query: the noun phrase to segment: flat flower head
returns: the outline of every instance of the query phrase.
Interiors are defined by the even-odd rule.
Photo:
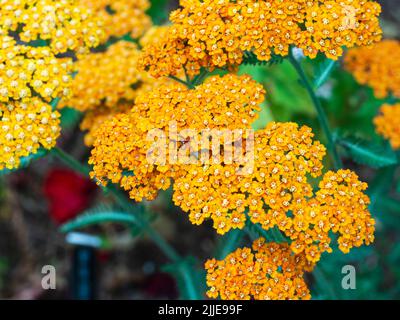
[[[228,255],[222,260],[211,259],[206,262],[205,266],[207,273],[207,284],[209,288],[206,295],[211,298],[219,298],[223,300],[247,300],[251,299],[260,300],[306,300],[311,298],[310,292],[303,278],[305,271],[309,270],[307,263],[303,256],[299,255],[294,255],[287,244],[266,243],[263,238],[254,241],[252,248],[241,248]]]
[[[70,73],[72,70],[72,60],[68,58],[61,59],[57,59],[48,47],[40,47],[36,48],[27,46],[17,45],[13,45],[4,49],[0,49],[0,101],[5,103],[18,100],[25,101],[33,96],[38,96],[48,102],[57,97],[68,97],[70,94],[71,78]]]
[[[140,52],[136,44],[125,41],[120,41],[112,45],[104,52],[96,53],[92,53],[78,60],[74,65],[74,71],[77,73],[72,82],[72,96],[68,99],[63,100],[60,107],[66,106],[70,106],[80,111],[94,110],[102,105],[111,109],[114,106],[123,101],[133,102],[137,95],[150,89],[154,81],[146,73],[138,71],[137,66],[138,59]]]
[[[296,207],[298,202],[308,196],[312,196],[312,188],[307,180],[308,176],[319,176],[322,166],[322,159],[325,154],[325,148],[317,141],[313,141],[313,135],[308,127],[299,128],[295,123],[270,123],[265,129],[255,133],[254,137],[242,137],[240,150],[248,150],[242,154],[243,158],[230,159],[225,154],[230,152],[225,142],[223,145],[221,163],[197,163],[184,166],[182,170],[187,170],[188,174],[181,176],[175,180],[173,201],[184,210],[190,213],[190,220],[197,224],[207,218],[211,218],[218,233],[224,234],[233,228],[243,228],[246,220],[246,210],[252,223],[260,223],[266,230],[278,224],[283,229],[287,228],[290,219],[286,216],[287,212]],[[246,149],[246,144],[252,147]]]
[[[36,153],[40,147],[50,149],[55,146],[56,140],[60,133],[60,115],[57,111],[53,111],[50,105],[42,101],[38,98],[34,97],[26,102],[18,102],[0,103],[0,138],[1,142],[0,153],[0,170],[5,168],[10,169],[18,168],[21,158]]]
[[[195,0],[197,1],[181,1],[181,7],[169,15],[172,23],[168,37],[156,45],[145,47],[141,66],[155,76],[175,75],[178,71],[184,69],[194,76],[200,72],[201,67],[209,69],[222,68],[234,69],[242,63],[245,53],[251,50],[260,61],[269,61],[273,55],[287,56],[292,45],[303,49],[305,55],[314,58],[320,53],[335,60],[342,56],[344,47],[369,46],[380,40],[382,32],[379,25],[380,5],[373,1],[358,0],[332,1],[307,1],[303,0],[263,1]],[[189,71],[189,65],[194,67]]]
[[[157,194],[157,190],[167,188],[169,184],[170,178],[176,178],[192,168],[183,164],[197,159],[203,151],[198,148],[201,138],[198,133],[204,130],[208,132],[212,130],[247,129],[257,116],[255,112],[263,99],[264,92],[261,86],[257,84],[247,76],[227,75],[223,77],[216,76],[209,78],[201,85],[192,90],[180,84],[169,84],[160,86],[137,97],[131,111],[120,115],[102,125],[94,134],[95,138],[91,161],[94,166],[93,174],[100,182],[109,180],[120,183],[131,192],[131,197],[139,201],[144,198],[153,199]],[[143,192],[143,186],[150,189]],[[194,153],[188,152],[194,147]]]

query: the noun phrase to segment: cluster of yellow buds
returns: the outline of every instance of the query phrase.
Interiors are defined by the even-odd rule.
[[[104,36],[100,20],[92,16],[89,9],[78,6],[76,0],[1,0],[0,5],[0,139],[2,143],[0,150],[0,170],[4,168],[13,169],[18,167],[20,163],[20,158],[36,153],[40,147],[48,149],[54,146],[60,132],[59,123],[59,113],[53,110],[50,102],[63,98],[67,98],[71,95],[72,69],[72,59],[59,56],[72,50],[79,56],[90,48],[98,45]]]
[[[151,27],[151,18],[146,14],[146,10],[150,8],[150,2],[147,0],[79,0],[80,4],[93,10],[96,15],[102,19],[107,37],[121,37],[128,34],[135,39],[141,37],[145,32],[145,31]]]

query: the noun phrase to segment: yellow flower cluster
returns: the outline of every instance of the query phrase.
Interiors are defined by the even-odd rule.
[[[173,84],[161,86],[148,93],[138,96],[135,105],[130,113],[118,115],[110,121],[106,121],[96,133],[96,139],[90,162],[93,166],[93,175],[99,182],[106,183],[108,179],[115,183],[120,183],[125,189],[130,191],[130,197],[140,202],[144,198],[151,200],[156,197],[158,190],[168,188],[170,184],[170,178],[177,178],[181,165],[167,146],[165,155],[159,154],[152,138],[152,134],[158,134],[161,130],[165,136],[172,137],[169,142],[180,148],[188,142],[186,134],[179,131],[186,129],[242,128],[246,128],[256,117],[254,110],[258,110],[258,105],[263,99],[263,88],[246,76],[227,75],[223,77],[216,76],[209,79],[193,91],[180,84]],[[173,163],[162,161],[171,158]],[[156,160],[161,156],[161,161]],[[154,150],[153,154],[148,150]]]
[[[130,197],[133,199],[154,199],[160,189],[166,190],[170,185],[170,179],[175,173],[171,167],[167,166],[163,167],[155,165],[147,161],[146,149],[142,147],[147,142],[142,130],[138,127],[140,119],[138,114],[132,109],[132,113],[126,114],[119,114],[109,121],[105,121],[96,133],[96,138],[89,163],[93,165],[93,171],[90,175],[97,180],[100,184],[105,185],[110,181],[114,183],[118,183],[125,189],[130,191]]]
[[[305,271],[310,271],[310,266],[304,258],[304,256],[292,254],[287,244],[265,243],[264,239],[260,238],[253,243],[252,249],[248,248],[238,249],[227,256],[224,260],[218,261],[214,259],[208,260],[205,265],[207,273],[207,285],[210,287],[206,294],[211,298],[216,298],[220,297],[223,300],[247,300],[251,299],[262,300],[309,300],[311,297],[309,290],[303,278]]]
[[[137,69],[137,63],[140,52],[136,44],[125,41],[119,41],[112,45],[104,52],[90,54],[83,57],[74,64],[74,70],[77,74],[73,80],[71,88],[72,96],[68,99],[63,99],[59,105],[61,107],[69,106],[85,113],[81,126],[81,130],[89,130],[85,137],[85,145],[92,146],[94,139],[94,133],[97,129],[106,119],[110,119],[116,114],[129,111],[132,107],[135,99],[137,95],[147,92],[160,85],[171,81],[165,80],[158,80],[151,78],[148,74]]]
[[[73,81],[71,91],[72,89],[73,95],[70,99],[62,101],[61,107],[65,106],[69,106],[81,111],[93,110],[103,105],[110,108],[122,101],[133,101],[140,91],[148,91],[153,81],[146,73],[137,71],[137,62],[140,52],[135,43],[124,41],[119,41],[111,46],[104,52],[90,54],[77,61],[74,65],[75,70],[77,73]]]
[[[287,56],[290,46],[296,46],[303,49],[305,55],[314,58],[319,52],[335,60],[344,53],[342,48],[369,45],[381,39],[381,32],[378,18],[381,8],[377,2],[365,0],[347,0],[323,1],[301,0],[241,0],[237,1],[225,0],[180,0],[181,8],[169,15],[172,22],[168,36],[158,44],[147,46],[143,55],[141,64],[143,69],[147,70],[155,77],[175,75],[183,68],[191,75],[196,75],[202,66],[211,69],[218,67],[234,67],[242,62],[245,51],[253,51],[259,60],[266,61],[270,59],[272,54]]]
[[[120,37],[130,33],[131,37],[135,39],[141,37],[146,30],[151,27],[151,19],[145,12],[150,6],[149,0],[78,0],[82,5],[92,9],[103,21],[105,31],[108,37],[114,36],[115,37]]]
[[[59,123],[59,114],[52,111],[52,107],[48,104],[52,99],[69,95],[71,78],[69,74],[72,66],[70,59],[57,59],[48,47],[40,47],[36,48],[27,46],[16,45],[14,40],[7,36],[3,36],[0,41],[0,138],[1,142],[0,155],[0,169],[13,169],[18,167],[20,163],[20,158],[36,152],[40,146],[47,148],[53,147],[60,132]]]
[[[3,39],[3,49],[0,49],[0,102],[6,103],[21,100],[25,102],[33,96],[40,96],[44,101],[49,101],[57,97],[68,97],[70,93],[71,78],[70,73],[72,69],[72,61],[69,59],[57,59],[48,47],[40,47],[36,48],[27,46],[15,45],[13,40],[7,37]],[[5,44],[8,44],[5,49]]]
[[[313,142],[311,129],[307,127],[298,128],[296,123],[270,123],[267,128],[256,133],[254,143],[255,150],[254,161],[248,172],[238,175],[243,163],[205,165],[201,164],[184,166],[186,172],[175,179],[173,199],[176,204],[188,213],[191,223],[199,225],[206,219],[211,218],[218,233],[223,234],[232,229],[244,228],[247,215],[252,223],[258,223],[266,230],[276,227],[292,241],[292,250],[297,253],[305,252],[307,259],[312,262],[317,262],[323,252],[331,252],[330,241],[330,232],[340,234],[338,241],[340,250],[347,253],[350,248],[360,246],[364,243],[369,244],[373,241],[374,222],[368,210],[369,198],[364,192],[368,185],[359,181],[356,174],[347,170],[326,173],[319,185],[319,189],[315,194],[307,176],[317,177],[321,175],[322,159],[325,154],[325,148],[317,141]]]
[[[400,42],[396,40],[384,40],[369,48],[355,48],[350,50],[345,57],[345,66],[348,71],[352,73],[359,84],[370,86],[374,91],[375,96],[378,98],[385,98],[391,94],[395,97],[400,98],[400,63],[399,59],[388,59],[388,57],[400,56]]]
[[[24,42],[29,43],[35,40],[44,40],[55,54],[63,53],[69,50],[72,50],[78,53],[83,53],[89,48],[97,46],[100,42],[104,40],[104,34],[101,20],[92,15],[91,11],[84,7],[78,5],[78,0],[2,0],[0,7],[0,25],[4,32],[10,35],[14,32],[18,32],[19,38]]]
[[[381,114],[377,116],[374,120],[375,127],[377,132],[390,141],[391,145],[394,149],[400,149],[400,128],[399,124],[400,114],[400,103],[394,105],[384,104],[380,109]]]
[[[59,112],[53,112],[50,103],[70,96],[72,64],[72,58],[63,58],[59,55],[74,50],[79,57],[90,48],[98,45],[104,36],[100,21],[92,15],[89,9],[78,6],[77,0],[0,0],[0,7],[0,137],[2,144],[0,151],[0,169],[5,167],[11,170],[19,166],[20,158],[36,152],[39,147],[49,148],[53,147],[60,132],[59,123]]]
[[[1,146],[0,155],[0,170],[5,168],[10,169],[18,167],[20,163],[20,158],[36,152],[41,146],[48,149],[54,146],[60,130],[59,122],[59,115],[57,111],[53,111],[50,105],[41,101],[39,98],[34,97],[26,102],[14,102],[9,104],[0,102],[0,142]]]

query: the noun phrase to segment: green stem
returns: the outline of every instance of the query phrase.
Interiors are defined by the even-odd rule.
[[[207,69],[203,69],[200,74],[196,77],[195,78],[193,81],[193,85],[196,86],[202,83],[205,78],[208,74],[208,70]]]
[[[89,176],[91,169],[87,166],[82,164],[76,160],[59,148],[57,147],[56,147],[52,149],[49,152],[59,159],[65,164],[72,169],[80,174],[85,177]]]
[[[187,88],[192,89],[194,88],[194,85],[179,78],[175,76],[171,75],[170,74],[169,78],[174,80],[175,81],[176,81],[186,86]]]
[[[328,64],[326,67],[317,79],[315,79],[314,84],[314,88],[317,89],[321,87],[323,83],[327,80],[333,69],[335,68],[336,64],[337,61],[333,60],[329,60]]]
[[[155,229],[153,229],[149,223],[139,215],[135,215],[138,224],[158,246],[169,259],[175,262],[179,261],[181,258],[177,252],[167,243]],[[51,150],[52,154],[63,162],[72,169],[86,177],[88,176],[91,170],[88,166],[82,164],[73,158],[62,150],[56,147]],[[126,211],[132,211],[137,208],[128,200],[123,192],[118,188],[114,185],[111,184],[104,189],[111,193],[115,199]]]
[[[200,300],[201,298],[195,284],[193,280],[193,277],[191,273],[191,269],[189,265],[185,262],[181,265],[180,269],[183,280],[185,284],[186,292],[186,298],[190,300]]]
[[[327,148],[330,152],[332,157],[335,169],[337,170],[343,167],[342,161],[338,153],[329,124],[327,117],[320,101],[316,95],[313,88],[304,71],[301,65],[293,56],[291,51],[289,55],[289,60],[297,72],[309,95],[317,112],[318,118],[325,135],[327,139]]]

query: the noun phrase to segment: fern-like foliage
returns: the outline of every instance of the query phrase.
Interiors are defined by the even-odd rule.
[[[382,168],[388,166],[396,165],[399,162],[395,153],[387,143],[381,144],[375,143],[365,140],[359,138],[351,137],[346,137],[344,138],[339,138],[337,141],[339,145],[343,147],[348,157],[349,157],[357,163],[359,164],[368,166],[372,168]]]
[[[272,53],[271,57],[270,59],[266,61],[262,61],[258,60],[256,55],[253,52],[249,51],[245,51],[244,54],[242,63],[245,65],[261,66],[262,65],[266,66],[270,66],[282,63],[284,59],[284,57]]]
[[[61,231],[65,233],[84,228],[89,226],[102,224],[105,223],[115,223],[122,224],[127,226],[133,231],[137,231],[138,227],[140,230],[140,222],[134,214],[124,212],[113,206],[101,204],[84,212],[76,218],[71,221],[66,223],[61,226]]]

